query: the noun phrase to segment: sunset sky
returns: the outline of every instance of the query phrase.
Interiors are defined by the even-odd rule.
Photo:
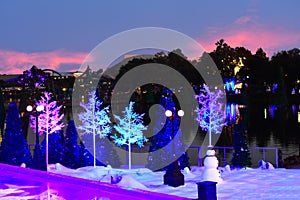
[[[300,1],[294,0],[277,1],[273,0],[248,0],[243,1],[229,0],[213,0],[209,1],[193,0],[189,1],[161,0],[142,1],[135,0],[123,1],[107,0],[103,1],[97,0],[80,1],[76,0],[38,0],[28,0],[24,1],[12,0],[1,0],[0,7],[0,74],[9,74],[20,73],[34,65],[40,68],[50,68],[62,72],[77,70],[85,57],[95,46],[109,37],[120,32],[135,28],[151,26],[169,28],[183,33],[198,41],[209,52],[215,49],[215,43],[222,38],[232,47],[243,46],[254,53],[261,46],[270,57],[275,53],[282,50],[289,50],[293,48],[300,48]]]

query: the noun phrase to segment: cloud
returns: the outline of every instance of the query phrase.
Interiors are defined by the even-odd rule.
[[[77,70],[78,66],[83,62],[88,53],[82,52],[73,52],[65,50],[57,50],[50,52],[42,52],[30,53],[18,52],[14,51],[0,50],[0,63],[1,67],[0,70],[0,74],[19,74],[35,65],[38,67],[43,69],[48,68],[55,70],[61,69],[63,65],[75,65],[73,70]],[[72,69],[68,68],[72,71]]]
[[[289,50],[292,48],[299,48],[300,44],[300,35],[298,32],[294,32],[286,30],[272,30],[262,29],[251,29],[247,30],[241,29],[233,29],[228,31],[224,31],[214,34],[214,36],[208,36],[198,39],[199,43],[209,52],[213,51],[216,47],[215,43],[220,39],[224,39],[227,44],[234,48],[241,46],[247,49],[251,50],[252,53],[255,53],[258,48],[262,48],[266,52],[269,57],[281,50]]]
[[[243,16],[239,18],[235,21],[236,24],[241,25],[249,23],[254,21],[252,16]]]
[[[267,54],[270,57],[276,53],[283,50],[289,50],[293,48],[299,48],[300,44],[300,33],[295,30],[297,29],[288,28],[288,26],[284,26],[279,27],[278,24],[266,24],[266,22],[261,20],[260,14],[259,16],[256,9],[255,11],[248,11],[249,15],[240,16],[234,20],[229,24],[225,25],[210,27],[207,28],[207,32],[200,38],[197,39],[205,49],[210,52],[216,49],[215,43],[221,39],[224,39],[227,44],[234,48],[237,47],[244,47],[248,49],[254,54],[258,48],[262,48]],[[256,8],[256,3],[258,2],[253,1],[252,3],[254,8]]]

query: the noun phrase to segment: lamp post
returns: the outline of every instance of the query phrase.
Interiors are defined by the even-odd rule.
[[[32,113],[32,114],[36,119],[36,141],[35,148],[39,147],[39,140],[38,125],[38,117],[42,112],[44,110],[44,106],[43,105],[39,105],[35,107],[34,107],[30,105],[29,104],[26,108],[27,111],[31,113]]]
[[[181,172],[178,165],[178,161],[175,158],[175,150],[174,139],[175,135],[174,124],[174,120],[176,116],[171,110],[166,110],[165,113],[166,117],[167,117],[171,120],[172,124],[172,149],[173,159],[175,159],[168,167],[164,176],[164,184],[167,185],[175,187],[177,187],[181,185],[184,185],[184,176]],[[184,115],[184,111],[182,110],[178,110],[177,115],[177,116],[181,117]]]
[[[43,112],[44,108],[44,106],[43,105],[39,105],[34,107],[30,105],[29,104],[26,108],[26,110],[34,116],[36,120],[36,140],[35,145],[33,163],[35,160],[37,165],[39,163],[38,158],[39,160],[41,156],[40,153],[40,147],[39,140],[38,123],[38,119],[39,115]]]

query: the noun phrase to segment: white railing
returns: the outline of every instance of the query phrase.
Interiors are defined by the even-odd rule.
[[[257,161],[262,160],[266,161],[273,160],[274,158],[270,159],[270,155],[267,154],[268,151],[273,151],[275,152],[275,165],[278,169],[279,164],[278,159],[278,148],[268,147],[250,147],[250,153],[251,159]],[[213,148],[217,153],[217,157],[222,161],[219,163],[225,165],[229,164],[228,161],[232,160],[227,158],[233,155],[232,154],[235,147],[231,146],[214,146]],[[205,156],[206,150],[209,148],[206,146],[190,146],[189,149],[197,149],[198,151],[198,166],[202,166],[203,160]],[[257,154],[256,152],[258,152],[258,156]],[[226,154],[231,153],[228,155]],[[189,156],[191,156],[190,153]],[[253,161],[251,162],[254,163]]]

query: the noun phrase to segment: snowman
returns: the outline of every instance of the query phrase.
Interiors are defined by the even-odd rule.
[[[220,176],[220,173],[218,169],[218,163],[219,163],[216,156],[214,155],[216,154],[214,150],[207,150],[206,154],[206,158],[204,160],[204,170],[202,176],[202,180],[200,181],[210,181],[220,183],[222,180]]]

